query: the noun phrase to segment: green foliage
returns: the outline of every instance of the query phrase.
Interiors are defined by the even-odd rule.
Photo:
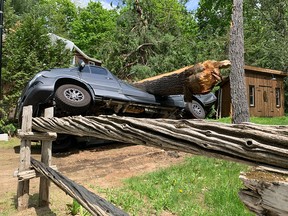
[[[228,59],[229,35],[230,26],[232,10],[232,1],[228,0],[222,1],[224,0],[200,0],[198,8],[195,15],[197,20],[198,27],[197,38],[197,58],[196,62],[204,61],[208,59],[219,60]]]
[[[162,211],[167,211],[179,216],[184,215],[220,215],[251,215],[244,207],[238,196],[238,192],[241,185],[239,178],[240,171],[245,171],[246,167],[238,164],[221,160],[195,156],[186,159],[185,163],[142,176],[138,177],[134,177],[125,181],[124,187],[119,189],[111,189],[106,191],[110,201],[123,208],[132,215],[149,215],[153,214],[160,215]]]
[[[77,11],[76,6],[70,1],[72,0],[40,0],[41,10],[42,16],[45,17],[46,23],[46,27],[50,33],[52,33],[56,34],[65,38],[69,38],[69,36],[71,33],[72,24],[77,18]]]
[[[2,81],[3,86],[2,95],[0,102],[3,111],[0,114],[2,120],[1,124],[2,126],[2,130],[8,130],[7,127],[12,130],[10,126],[5,126],[11,124],[10,117],[16,107],[17,101],[23,89],[28,81],[38,72],[44,69],[56,67],[70,66],[71,54],[69,51],[64,49],[64,44],[60,42],[51,45],[51,43],[46,26],[46,21],[39,11],[41,8],[40,4],[30,8],[30,13],[23,14],[22,19],[20,23],[15,22],[15,16],[10,17],[6,16],[13,12],[12,8],[6,5],[10,12],[5,15],[5,24],[9,22],[9,26],[14,30],[7,31],[3,48]],[[10,2],[7,0],[6,4]]]
[[[196,28],[196,23],[192,14],[187,11],[177,0],[153,1],[144,0],[139,2],[131,1],[126,1],[126,5],[120,12],[117,22],[117,26],[114,33],[114,38],[110,41],[104,44],[100,49],[106,65],[121,78],[136,79],[143,77],[143,73],[134,69],[142,65],[145,69],[149,68],[149,72],[145,77],[156,74],[174,70],[190,64],[195,61],[195,35],[192,35]]]
[[[74,198],[73,201],[71,205],[68,205],[68,209],[69,209],[71,215],[87,216],[90,215],[88,211],[83,208]]]
[[[131,73],[126,76],[129,77],[134,75],[132,74],[137,74],[137,79],[141,80],[142,79],[146,78],[148,75],[148,77],[157,75],[152,71],[150,67],[144,65],[138,64],[133,66],[132,65],[130,72]]]
[[[286,48],[288,41],[288,0],[280,1],[273,1],[263,0],[259,3],[252,0],[248,0],[245,5],[246,12],[245,13],[245,18],[246,18],[244,23],[245,27],[245,57],[246,63],[262,67],[266,67],[280,70],[288,72],[287,66],[288,52]]]
[[[25,13],[29,13],[31,8],[36,4],[37,4],[39,0],[11,0],[11,6],[14,8],[17,15],[21,15]]]
[[[4,4],[4,9],[5,11],[4,15],[5,27],[4,31],[6,34],[10,32],[11,31],[13,31],[13,26],[14,28],[16,23],[19,19],[19,17],[16,13],[14,9],[11,5],[12,5],[12,0],[6,0]]]
[[[229,25],[231,21],[232,7],[232,1],[230,0],[200,0],[199,4],[199,8],[197,10],[196,15],[200,32],[201,32],[201,37],[205,39],[208,36],[212,34],[213,35],[220,35],[218,36],[226,35],[229,30]],[[217,34],[214,33],[217,32]]]
[[[4,106],[0,106],[1,107],[0,110],[0,117],[1,115],[0,124],[0,133],[7,133],[9,136],[10,138],[15,133],[17,129],[14,124],[10,123],[9,122],[8,116],[6,111],[2,108]],[[0,105],[2,105],[1,102],[0,100]]]
[[[73,42],[83,50],[87,54],[91,56],[96,57],[103,58],[99,54],[99,48],[105,43],[111,40],[112,33],[116,26],[116,21],[117,14],[115,10],[107,10],[103,8],[100,2],[92,2],[91,0],[86,8],[79,9],[79,13],[75,20],[72,23],[71,37],[73,38]]]

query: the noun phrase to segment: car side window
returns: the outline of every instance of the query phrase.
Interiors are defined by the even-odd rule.
[[[103,75],[107,75],[108,74],[106,69],[99,67],[90,66],[91,72],[92,74]]]
[[[89,66],[85,66],[82,71],[82,72],[89,73],[90,73],[90,69]]]

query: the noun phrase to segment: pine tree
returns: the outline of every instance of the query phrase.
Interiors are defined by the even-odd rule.
[[[231,91],[232,107],[232,123],[250,122],[249,111],[246,93],[244,74],[244,45],[243,22],[243,0],[233,0],[233,6],[232,23],[230,35],[230,49],[229,51],[231,63],[230,84]]]

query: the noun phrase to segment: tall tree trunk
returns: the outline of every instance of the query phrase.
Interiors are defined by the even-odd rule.
[[[232,123],[250,122],[249,111],[247,97],[245,85],[244,70],[244,45],[243,22],[243,0],[233,0],[233,5],[232,24],[230,34],[230,47],[229,52],[231,64],[230,85],[231,90],[232,108]]]

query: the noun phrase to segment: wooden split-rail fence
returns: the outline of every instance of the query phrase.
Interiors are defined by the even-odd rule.
[[[113,116],[94,116],[86,117],[78,116],[59,118],[52,117],[51,111],[45,112],[45,117],[37,118],[32,118],[31,113],[27,115],[25,110],[31,108],[25,106],[22,129],[19,133],[21,139],[20,163],[18,176],[19,180],[18,191],[18,209],[27,208],[27,189],[29,193],[29,178],[40,173],[46,177],[40,183],[40,203],[47,205],[49,192],[47,184],[48,178],[61,188],[50,172],[51,160],[51,140],[56,138],[56,133],[96,137],[98,138],[142,145],[147,145],[164,149],[169,149],[228,160],[247,164],[257,168],[247,173],[241,173],[240,178],[246,187],[239,192],[240,199],[250,210],[258,215],[288,215],[288,126],[263,126],[249,123],[237,124],[226,124],[202,120],[193,120],[149,119]],[[41,169],[33,159],[30,165],[30,140],[36,138],[43,140],[42,149],[42,161],[45,165]],[[101,208],[109,215],[123,215],[127,214],[116,208],[118,213],[111,213],[115,207]],[[78,197],[85,197],[87,202],[86,196],[71,194],[70,195],[78,200],[88,211],[93,212],[85,201],[81,201]],[[101,206],[93,197],[94,202],[90,207]],[[30,177],[24,181],[26,175]],[[37,131],[32,133],[32,128]],[[32,164],[33,170],[29,170]],[[103,215],[94,212],[95,215]]]
[[[39,195],[39,206],[49,206],[49,189],[51,180],[54,183],[67,194],[76,200],[87,210],[93,215],[108,216],[114,215],[127,216],[128,214],[99,196],[93,193],[82,186],[74,182],[58,172],[56,167],[51,165],[52,151],[52,141],[57,138],[57,133],[53,132],[32,132],[32,106],[28,106],[23,109],[22,125],[21,130],[18,131],[18,135],[21,139],[20,152],[20,161],[18,170],[14,175],[18,177],[17,202],[17,206],[19,211],[27,209],[29,204],[29,193],[30,179],[37,177],[40,177]],[[42,141],[41,154],[41,162],[31,158],[31,140],[36,141]],[[53,117],[53,108],[49,108],[45,110],[44,118],[49,118]]]

